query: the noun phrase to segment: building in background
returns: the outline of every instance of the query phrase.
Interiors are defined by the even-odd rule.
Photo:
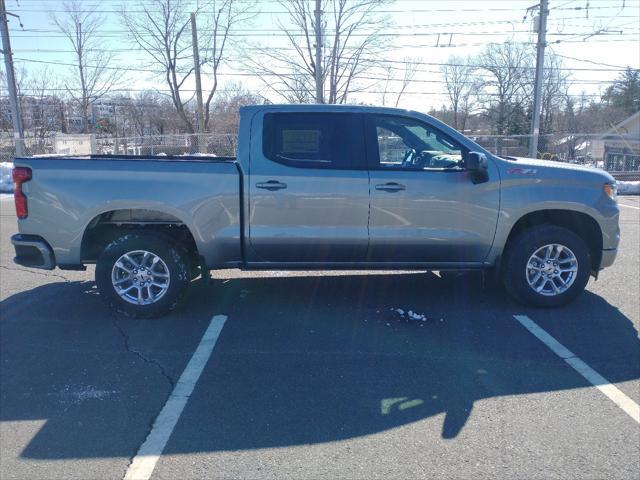
[[[640,110],[613,127],[605,133],[592,141],[592,154],[594,158],[602,159],[605,170],[613,172],[635,172],[640,171]]]

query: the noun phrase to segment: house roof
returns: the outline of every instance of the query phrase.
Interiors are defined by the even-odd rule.
[[[640,111],[638,111],[611,128],[605,134],[611,134],[630,133],[628,127],[632,125],[634,121],[639,121],[638,126],[631,130],[640,130]]]

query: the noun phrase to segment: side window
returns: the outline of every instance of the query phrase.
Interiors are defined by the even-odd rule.
[[[264,115],[263,130],[263,154],[272,161],[299,168],[351,169],[355,165],[354,156],[355,139],[353,133],[353,115],[346,113],[309,113],[273,113]]]
[[[386,169],[428,170],[438,171],[447,170],[464,170],[463,158],[465,150],[460,144],[438,130],[429,125],[410,118],[381,115],[373,117],[373,125],[376,133],[378,156],[378,164],[373,168]]]

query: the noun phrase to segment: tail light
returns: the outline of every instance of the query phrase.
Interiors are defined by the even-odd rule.
[[[16,214],[19,219],[25,219],[28,215],[28,210],[27,199],[22,190],[22,184],[32,179],[32,173],[30,168],[22,167],[17,167],[13,169],[13,179],[15,184],[14,191],[14,195]]]

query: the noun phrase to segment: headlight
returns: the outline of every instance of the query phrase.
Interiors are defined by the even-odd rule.
[[[605,194],[610,198],[615,201],[616,199],[617,188],[615,182],[613,183],[607,183],[603,185],[603,189]]]

